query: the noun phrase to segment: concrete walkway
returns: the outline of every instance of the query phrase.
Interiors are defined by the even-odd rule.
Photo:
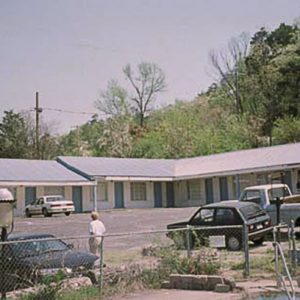
[[[252,299],[256,299],[258,295],[261,295],[267,293],[282,293],[282,291],[276,287],[276,282],[273,280],[257,280],[253,281],[249,281],[241,282],[237,283],[237,291],[228,293],[218,293],[210,291],[199,291],[181,290],[171,289],[149,290],[134,293],[124,296],[118,296],[112,300],[179,300],[197,300],[201,299],[210,300],[231,300]],[[298,295],[300,294],[300,289],[295,281],[295,288]]]
[[[234,293],[230,293],[222,294],[209,291],[200,291],[178,290],[173,289],[167,290],[160,289],[162,290],[149,290],[128,295],[127,296],[114,298],[114,300],[197,300],[201,299],[210,300],[237,300],[241,299],[241,294]]]

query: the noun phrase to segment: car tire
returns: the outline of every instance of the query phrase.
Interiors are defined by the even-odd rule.
[[[253,243],[257,246],[262,245],[264,241],[264,237],[261,237],[261,238],[254,240],[253,239]]]
[[[43,207],[42,212],[45,218],[46,217],[50,217],[53,215],[49,213],[48,212],[46,208],[44,208]]]
[[[234,236],[229,236],[227,239],[227,241],[226,246],[228,250],[232,251],[236,251],[240,250],[242,245],[241,241],[238,237]]]
[[[65,212],[66,217],[67,216],[70,216],[71,212]]]
[[[25,213],[26,217],[31,218],[32,215],[31,214],[29,210],[30,209],[26,209]]]

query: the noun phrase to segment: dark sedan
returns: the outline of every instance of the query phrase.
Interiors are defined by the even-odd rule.
[[[46,276],[54,276],[62,272],[69,274],[74,274],[78,272],[82,273],[86,271],[100,266],[100,261],[99,257],[89,253],[74,250],[72,246],[67,244],[61,240],[56,238],[52,235],[48,234],[10,234],[8,240],[8,244],[3,245],[3,254],[1,262],[1,269],[6,273],[2,285],[5,281],[5,290],[12,290],[27,287],[33,285]]]
[[[212,237],[217,237],[221,240],[224,239],[224,246],[229,250],[236,251],[242,248],[243,235],[241,225],[247,225],[249,234],[249,240],[254,242],[257,245],[262,244],[266,234],[272,230],[270,222],[270,218],[264,210],[263,210],[256,204],[248,202],[230,201],[221,202],[205,205],[198,209],[192,217],[187,221],[177,223],[169,224],[166,229],[191,228],[193,233],[190,238],[190,246],[194,246],[199,240],[199,243],[203,243]],[[178,238],[181,241],[187,241],[186,234],[182,231],[168,231],[168,236],[178,242]],[[240,225],[240,227],[231,227],[234,225]]]

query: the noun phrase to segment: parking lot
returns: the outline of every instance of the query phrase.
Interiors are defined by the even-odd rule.
[[[107,235],[114,234],[137,232],[154,231],[165,230],[168,223],[170,223],[188,219],[197,208],[195,207],[187,208],[163,208],[141,209],[132,209],[108,210],[100,212],[100,217],[106,227]],[[49,233],[59,237],[81,236],[88,235],[88,226],[90,219],[90,213],[85,213],[81,214],[73,214],[69,216],[65,216],[64,214],[54,215],[51,217],[37,216],[29,218],[23,217],[15,217],[15,223],[14,232]],[[116,250],[132,249],[141,248],[155,238],[154,235],[141,234],[143,235],[138,235],[118,237],[107,237],[105,243],[106,247]],[[159,236],[164,237],[164,233]]]

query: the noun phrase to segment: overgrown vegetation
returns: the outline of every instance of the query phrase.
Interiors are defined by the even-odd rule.
[[[118,294],[124,294],[138,289],[151,288],[160,288],[162,283],[168,279],[170,274],[176,273],[179,274],[204,274],[209,275],[218,274],[221,266],[220,262],[216,256],[211,250],[204,248],[196,252],[190,257],[186,257],[186,252],[178,251],[172,246],[157,246],[153,248],[144,249],[143,254],[155,257],[155,263],[149,266],[137,264],[131,264],[118,268],[114,268],[110,270],[105,270],[101,292],[102,298],[106,298]],[[40,300],[44,299],[51,300],[58,299],[62,300],[77,299],[99,299],[100,290],[98,285],[82,288],[78,290],[69,290],[66,292],[61,291],[61,285],[60,276],[56,276],[55,280],[46,280],[43,285],[37,293],[23,296],[21,300]]]

